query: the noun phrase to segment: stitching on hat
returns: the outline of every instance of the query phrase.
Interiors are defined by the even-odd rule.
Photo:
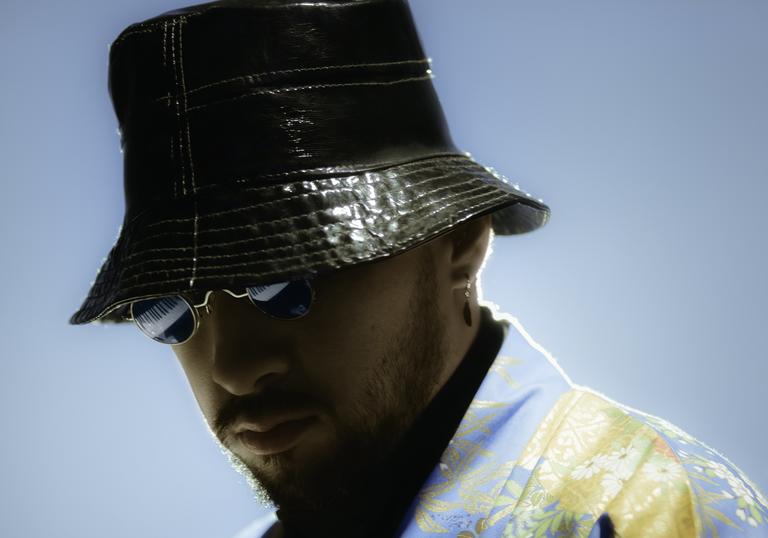
[[[121,282],[127,282],[151,274],[171,273],[187,270],[184,268],[178,269],[168,269],[153,271],[146,271],[126,278]],[[205,266],[206,270],[232,268],[237,266],[246,265],[253,262],[242,262],[233,264]],[[275,258],[259,261],[266,262],[281,261],[297,259],[308,256],[306,253],[282,258]],[[487,202],[481,202],[459,212],[463,213],[482,206]],[[469,200],[490,196],[497,194],[491,192],[467,198]],[[354,244],[350,245],[342,245],[339,249],[352,249],[357,253],[357,247]],[[426,215],[428,217],[445,210],[448,207],[442,207]],[[297,245],[287,245],[282,247],[278,247],[272,250],[293,249]],[[420,223],[412,221],[411,226],[403,227],[402,230],[410,230]],[[301,246],[312,244],[320,242],[316,240],[300,243]],[[243,255],[254,254],[262,254],[262,250],[242,253]],[[297,265],[291,268],[283,269],[288,272],[294,268],[305,268],[305,265]],[[135,285],[121,289],[124,292],[140,285]],[[224,278],[231,275],[215,275],[215,278]],[[172,282],[182,281],[185,279],[177,279]],[[321,253],[321,250],[311,254]],[[154,281],[157,283],[166,281]]]
[[[466,201],[487,195],[498,195],[496,190],[491,191],[487,190],[487,185],[484,184],[462,192],[453,194],[437,200],[433,200],[426,203],[418,208],[414,213],[419,213],[433,205],[445,202],[458,197],[465,197]],[[182,260],[186,260],[187,256],[180,258],[170,258],[150,260],[146,260],[131,264],[125,265],[125,271],[133,270],[147,263],[166,262]],[[262,249],[258,250],[259,254],[287,248],[294,248],[296,244],[291,244],[285,246]],[[261,241],[266,241],[286,234],[286,232],[252,238]],[[305,241],[297,244],[303,246],[313,244],[320,242],[327,241],[327,237],[322,237],[317,239]],[[247,228],[247,225],[209,230],[207,232],[216,232]],[[326,228],[337,227],[344,223],[334,223],[321,227]],[[414,219],[411,223],[402,229],[410,229],[411,226],[418,224],[417,219]],[[220,256],[201,256],[200,259],[218,259]],[[167,235],[184,234],[184,232],[168,232]],[[302,216],[289,218],[289,220],[303,217],[308,215],[302,215]],[[483,191],[479,194],[470,196],[467,195]],[[223,244],[217,243],[216,247]]]
[[[151,32],[169,20],[173,23],[177,18],[170,18],[163,21],[156,21],[135,23],[130,27],[135,28],[121,34],[113,43],[113,45],[121,42],[126,38],[136,34]],[[206,13],[208,11],[215,8],[217,6],[213,6],[193,11],[189,11],[178,18],[190,19]],[[289,6],[294,6],[297,4],[289,2],[285,4],[277,6],[269,5],[262,5],[258,7],[261,9],[282,9]],[[338,4],[338,6],[350,4],[354,4],[357,2],[349,2],[346,4]]]
[[[125,294],[131,290],[161,284],[170,284],[187,280],[181,277],[180,279],[159,280],[123,287],[119,290]],[[259,273],[247,272],[245,273],[232,273],[207,277],[198,277],[198,281],[210,279],[219,279],[249,276],[259,278],[268,273]],[[326,254],[325,250],[281,258],[277,258],[261,261],[268,262],[273,262],[298,259],[320,254]],[[165,274],[180,271],[185,269],[167,269],[169,270],[150,271],[129,277],[122,282],[129,282],[137,278],[152,274]],[[476,209],[484,206],[491,207],[490,199],[459,210],[456,215],[471,213]],[[291,272],[297,269],[312,270],[313,266],[304,264],[297,264],[281,268],[281,273]],[[338,252],[342,253],[346,250],[355,253],[359,252],[355,244],[340,246]],[[205,269],[227,268],[242,264],[230,264],[219,266],[210,266]],[[429,216],[453,207],[445,206],[429,214]],[[419,222],[412,222],[410,226],[402,229],[409,230]],[[284,248],[294,247],[298,245],[290,245]],[[261,251],[252,251],[255,255]],[[479,198],[483,195],[467,199]],[[487,193],[492,195],[497,193]]]
[[[242,81],[252,78],[261,78],[267,76],[278,75],[291,73],[320,71],[338,69],[350,69],[360,67],[379,67],[410,64],[429,64],[428,59],[403,60],[386,62],[361,63],[351,64],[344,64],[287,69],[252,73],[215,81],[192,89],[187,92],[187,96],[205,89],[237,81]],[[154,99],[155,102],[167,99],[167,96],[162,96]]]
[[[256,95],[285,93],[294,91],[315,89],[339,87],[364,86],[377,86],[392,85],[407,82],[422,81],[434,78],[431,73],[426,75],[418,77],[409,77],[388,81],[341,83],[320,84],[296,86],[272,89],[257,90],[236,96],[189,107],[189,111],[197,110],[203,108],[213,105],[231,101],[238,100]]]
[[[129,31],[121,35],[112,42],[111,47],[115,47],[117,45],[121,43],[127,38],[137,34],[150,33],[154,32],[159,25],[156,26],[148,27]]]
[[[163,23],[162,47],[163,55],[162,54],[163,68],[167,67],[167,47],[166,43],[167,39],[167,22]],[[171,96],[166,96],[169,98]]]
[[[225,242],[217,242],[215,246],[229,246],[251,242],[259,240],[269,239],[291,234],[296,232],[296,230],[293,231],[283,232],[272,234],[268,236],[264,236]],[[190,250],[190,247],[160,247],[145,249],[139,252],[135,252],[123,259],[128,260],[138,256],[154,252],[175,251],[181,251]],[[175,234],[182,235],[186,232],[160,232],[160,233],[147,237],[142,238],[139,242],[133,244],[139,244],[147,240],[154,239],[168,235],[173,235]],[[299,231],[310,232],[315,228],[307,228]],[[248,227],[248,225],[230,228],[233,229],[239,229]],[[203,248],[210,248],[210,245],[204,245]],[[221,231],[225,229],[218,229],[214,231]]]
[[[300,193],[275,200],[217,212],[204,215],[205,218],[240,212],[264,207],[292,200],[317,196],[319,194],[325,195],[332,192],[356,191],[358,188],[348,187],[325,189],[320,193],[316,192]],[[457,170],[450,170],[445,174],[435,176],[431,176],[419,181],[406,185],[402,185],[400,189],[388,191],[391,193],[401,193],[408,189],[441,179],[447,178]],[[163,224],[188,222],[191,218],[180,218],[176,219],[166,219],[146,225],[145,229],[149,229]],[[416,169],[409,172],[399,174],[395,179],[396,181],[407,178],[411,175],[419,173],[423,169]],[[363,185],[370,185],[381,180],[376,179],[372,181],[362,181]],[[361,174],[349,177],[365,177]],[[261,190],[261,188],[257,187],[252,190]],[[308,215],[317,213],[317,211],[308,214]]]
[[[441,160],[445,162],[460,161],[468,161],[464,155],[458,155],[454,152],[446,152],[425,157],[421,157],[416,161],[408,162],[399,164],[391,161],[384,162],[355,163],[344,165],[351,169],[345,172],[341,169],[333,173],[345,174],[345,177],[351,175],[362,175],[385,168],[393,168],[402,169],[407,167],[426,164],[431,165],[432,160]],[[209,189],[237,184],[253,182],[272,177],[285,177],[293,175],[304,175],[310,173],[327,173],[327,167],[315,167],[268,174],[261,174],[257,176],[238,179],[225,182],[198,186],[197,192]],[[272,189],[281,185],[268,185],[257,187],[248,187],[242,190],[261,190]],[[314,182],[327,181],[336,178],[307,179]],[[375,169],[365,170],[354,170],[362,167],[376,167]]]
[[[132,254],[124,258],[126,261],[136,257],[152,253],[166,252],[171,251],[186,251],[192,249],[189,247],[160,247],[156,248],[151,248],[132,253]],[[229,246],[263,240],[265,237],[252,237],[251,238],[224,242],[216,242],[215,246],[218,247]],[[308,229],[295,230],[273,234],[268,237],[273,238],[294,234],[298,232],[306,232],[311,233],[317,230],[316,228],[306,228]],[[211,245],[203,245],[202,248],[211,248]],[[172,260],[181,258],[169,258]],[[236,256],[240,254],[230,256]]]
[[[397,173],[397,178],[408,178],[411,174],[435,168],[434,160],[445,166],[463,164],[467,167],[479,167],[474,161],[468,161],[464,156],[453,154],[446,154],[427,158],[396,165],[376,163],[376,165],[384,168],[384,173]],[[301,180],[301,184],[311,183],[323,185],[332,184],[344,179],[348,179],[353,177],[364,178],[371,173],[382,175],[380,169],[372,169],[339,176],[325,178]],[[241,190],[255,192],[277,190],[291,184],[276,184],[264,185],[257,187],[248,187]],[[235,182],[256,181],[266,177],[279,176],[296,172],[314,172],[318,169],[307,169],[282,173],[258,176],[251,178],[244,178]],[[144,214],[140,213],[131,218],[127,223],[127,229],[130,234],[134,225]],[[191,219],[168,219],[147,225],[151,227],[168,222],[184,222]],[[202,189],[220,187],[229,184],[220,184],[206,185],[198,187],[198,192]],[[363,185],[370,185],[380,180],[376,178],[371,181],[363,181]],[[409,172],[408,168],[418,167]],[[418,182],[411,185],[419,185]]]
[[[171,163],[175,162],[174,161],[174,147],[175,139],[172,135],[170,138],[170,155]],[[172,181],[173,187],[174,199],[178,199],[178,179],[176,178]]]
[[[175,40],[175,31],[176,25],[174,20],[171,25],[171,49],[173,70],[174,86],[175,91],[174,100],[178,126],[177,133],[177,140],[179,152],[179,156],[180,172],[179,176],[182,191],[182,195],[186,195],[186,182],[184,166],[184,159],[183,140],[181,134],[181,118],[179,98],[178,79]]]
[[[194,203],[195,209],[195,217],[193,225],[193,250],[192,269],[191,276],[189,282],[189,287],[192,288],[196,277],[198,257],[198,222],[197,203],[196,199]]]
[[[433,160],[441,160],[445,167],[452,165],[457,167],[458,163],[453,161],[463,161],[467,169],[475,164],[462,159],[447,159],[437,158],[421,161],[417,161],[401,164],[384,171],[387,172],[397,172],[396,179],[406,178],[417,173],[434,168]],[[364,180],[371,173],[381,174],[377,169],[339,176],[325,178],[302,180],[301,184],[310,183],[320,185],[332,185],[337,182],[351,178],[360,178],[361,185],[371,185],[381,180],[380,178],[374,178],[369,181]],[[279,190],[289,184],[276,184],[254,187],[247,187],[240,191],[254,193],[262,191],[270,191]],[[170,222],[187,222],[190,218],[181,218],[179,219],[167,219],[149,224],[148,228]],[[138,214],[129,221],[129,227],[133,225],[143,214]],[[208,187],[216,187],[221,185],[200,186],[198,191]],[[410,185],[420,185],[419,181]],[[264,176],[257,177],[251,180],[257,180]],[[416,170],[407,170],[416,166]],[[426,178],[426,182],[434,178]]]
[[[335,208],[326,208],[309,212],[301,215],[272,220],[259,223],[259,225],[266,225],[282,223],[286,223],[324,213]],[[134,242],[134,246],[157,238],[172,235],[188,235],[189,232],[177,231],[170,231],[166,232],[161,232],[143,237],[139,240]],[[253,223],[247,225],[233,226],[206,230],[203,232],[210,233],[228,231],[252,227]],[[240,211],[245,211],[259,208],[262,205],[256,204],[237,209]],[[348,187],[324,192],[333,192],[354,191],[355,189]],[[269,239],[281,235],[281,234],[266,236],[262,236],[261,239]],[[455,187],[455,185],[451,185],[438,189],[434,189],[430,194],[438,190]],[[441,178],[431,178],[423,183],[436,179]],[[413,199],[424,197],[425,193]],[[390,191],[393,192],[402,192],[403,188],[399,191]]]
[[[415,210],[417,212],[423,211],[424,209],[436,204],[445,202],[458,197],[483,190],[488,186],[481,185],[466,191],[447,196],[438,200],[433,200],[423,205]],[[255,240],[264,241],[286,235],[286,232],[277,233],[244,240],[236,241],[225,243],[216,243],[216,246],[223,246],[245,241],[251,241]],[[208,231],[213,232],[229,231],[248,228],[250,225],[244,225],[217,229]],[[165,232],[152,237],[154,238],[169,235],[182,235],[186,232]],[[323,228],[337,226],[343,224],[338,222],[323,226]],[[498,194],[498,191],[485,191],[490,194]],[[137,264],[127,265],[126,268],[135,266],[143,262],[138,262]],[[305,228],[304,231],[311,231],[311,228]],[[301,218],[310,214],[292,218]],[[471,195],[468,199],[473,199]],[[165,261],[174,260],[172,258]],[[125,257],[126,260],[131,258]],[[298,243],[300,245],[306,243]],[[287,232],[289,234],[293,232]]]
[[[167,25],[170,20],[172,26],[180,17],[186,20],[202,14],[207,10],[201,10],[203,11],[189,12],[178,18],[169,18],[162,21],[139,23],[132,24],[133,29],[126,31],[120,35],[113,41],[112,46],[119,44],[127,38],[134,35],[153,32],[161,26]]]
[[[191,141],[187,103],[186,83],[185,81],[183,51],[183,28],[186,20],[183,16],[179,22],[179,61],[181,80],[181,87],[183,103],[184,120],[183,124],[186,132],[187,148],[187,157],[193,194],[196,194],[196,189],[195,174],[191,146]],[[193,288],[197,270],[198,225],[198,213],[197,200],[195,199],[193,203],[194,210],[193,233],[193,254],[191,274],[188,287]]]
[[[315,197],[319,194],[326,195],[333,192],[353,192],[359,189],[359,186],[345,187],[326,189],[320,193],[316,192],[306,192],[295,194],[278,199],[233,209],[229,209],[206,214],[203,218],[217,217],[223,215],[228,215],[248,210],[266,207],[301,198],[306,198]],[[415,186],[420,185],[448,177],[457,169],[462,167],[456,166],[454,170],[450,170],[447,174],[436,176],[431,176],[423,180],[408,184],[397,190],[389,191],[389,193],[402,192]],[[164,224],[175,222],[185,222],[191,219],[187,218],[183,219],[168,219],[160,221],[147,225],[147,229]],[[396,180],[405,178],[412,174],[417,174],[423,170],[411,170],[410,173],[399,174]],[[362,185],[370,185],[381,180],[377,180],[371,181],[364,181]],[[363,177],[363,174],[355,175],[349,177]],[[243,189],[246,190],[256,190],[260,187],[255,187],[252,189]],[[266,224],[279,221],[268,221],[263,223]]]
[[[186,22],[186,18],[181,17],[179,25],[179,55],[180,77],[183,103],[184,121],[184,126],[186,131],[188,164],[190,172],[190,178],[193,194],[196,193],[196,188],[195,173],[191,147],[191,140],[188,115],[186,86],[184,70],[183,47],[183,26]]]
[[[300,231],[310,232],[315,228],[306,228],[301,230],[293,230],[286,232],[280,232],[248,239],[228,242],[217,242],[215,246],[225,246],[252,241],[265,241],[288,235]],[[142,240],[133,245],[140,244],[151,239],[171,235],[186,235],[188,232],[162,232],[150,237],[142,238]],[[211,233],[249,228],[250,225],[236,226],[206,230],[207,233]],[[292,217],[269,222],[263,224],[268,224],[275,223],[280,221],[298,219],[320,212],[328,210],[321,210],[296,217]],[[456,196],[470,194],[484,189],[488,186],[484,184],[458,194]],[[156,249],[146,249],[125,257],[126,261],[137,256],[146,254],[154,251]],[[439,202],[453,198],[454,196],[449,196],[437,201]],[[171,261],[183,258],[168,258],[161,261]],[[418,211],[436,202],[434,201],[419,208]],[[439,190],[444,190],[450,188],[449,186],[431,192],[430,194]],[[189,250],[189,247],[180,248],[175,250]],[[139,262],[136,264],[125,266],[132,267],[144,262]],[[425,193],[413,199],[416,200],[424,196]],[[204,255],[199,258],[209,258]],[[326,226],[338,225],[334,223]]]
[[[163,58],[163,66],[165,70],[166,80],[167,82],[168,52],[167,42],[168,40],[168,24],[166,20],[163,24],[162,46]],[[170,162],[174,163],[174,138],[171,134],[169,141],[170,141]],[[178,178],[174,178],[172,183],[173,187],[173,195],[174,199],[178,199]],[[171,106],[171,96],[169,91],[167,94],[167,99],[166,104],[169,109]]]
[[[177,19],[174,26],[173,56],[174,68],[175,95],[176,101],[179,106],[178,125],[178,131],[180,155],[180,164],[182,176],[182,195],[186,195],[190,191],[187,173],[187,163],[188,165],[186,142],[183,130],[187,111],[183,104],[183,93],[181,90],[180,76],[181,62],[179,52],[176,46],[181,47],[181,22]]]

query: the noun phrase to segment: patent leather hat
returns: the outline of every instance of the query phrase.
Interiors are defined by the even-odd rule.
[[[233,289],[304,277],[396,255],[432,239],[477,216],[491,213],[495,234],[520,234],[543,226],[550,215],[547,205],[454,146],[433,84],[429,58],[425,56],[406,0],[230,0],[185,7],[129,26],[112,42],[109,54],[109,89],[121,133],[126,209],[120,233],[81,306],[69,322],[121,321],[128,304],[136,299],[195,290]]]

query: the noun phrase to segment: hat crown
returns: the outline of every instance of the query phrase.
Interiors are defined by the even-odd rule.
[[[378,64],[388,64],[410,60],[421,63],[423,74],[427,62],[406,0],[346,0],[305,2],[268,0],[226,0],[177,9],[129,26],[115,39],[110,48],[110,88],[119,121],[125,120],[126,104],[168,96],[168,82],[158,71],[167,71],[167,61],[185,59],[184,81],[188,91],[204,87],[242,84],[265,85],[298,80],[324,80],[324,69],[342,65],[355,66],[357,71],[376,73]],[[184,33],[183,50],[174,50],[181,47],[178,37],[182,24]]]
[[[300,172],[358,171],[443,153],[457,153],[431,82],[432,76],[406,0],[378,0],[294,2],[228,0],[199,5],[172,11],[126,28],[111,45],[109,88],[121,130],[125,164],[126,201],[129,211],[138,212],[150,202],[185,197],[212,185],[234,186],[239,179],[259,177],[274,183]]]

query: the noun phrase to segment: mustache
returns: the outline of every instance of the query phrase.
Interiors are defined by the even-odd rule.
[[[250,419],[257,420],[262,417],[314,410],[319,407],[319,402],[315,399],[304,393],[279,389],[272,389],[256,394],[234,398],[223,405],[217,414],[213,429],[219,439],[223,440],[238,419],[246,420]]]

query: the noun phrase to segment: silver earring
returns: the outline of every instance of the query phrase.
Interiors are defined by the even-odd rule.
[[[469,276],[467,273],[466,277],[467,281],[464,293],[465,299],[465,303],[463,311],[464,318],[466,325],[472,327],[471,311],[469,301],[470,295],[471,281]]]

